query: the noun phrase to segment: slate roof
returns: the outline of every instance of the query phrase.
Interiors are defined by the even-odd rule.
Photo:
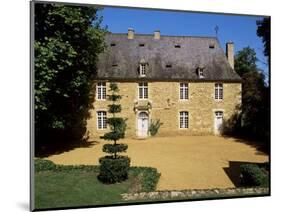
[[[140,79],[150,81],[178,81],[182,80],[199,81],[235,81],[239,82],[241,79],[235,71],[230,66],[225,55],[223,50],[220,46],[216,37],[202,37],[180,36],[168,36],[162,35],[159,40],[154,39],[153,35],[135,34],[133,39],[128,39],[126,34],[116,33],[108,33],[106,37],[107,48],[105,52],[99,55],[98,69],[97,74],[97,79],[114,80],[136,80]],[[146,77],[140,77],[138,73],[138,69],[140,61],[144,61],[148,63]],[[198,78],[197,69],[200,66],[204,67],[204,79]],[[175,48],[175,45],[180,45],[180,48]],[[213,45],[215,48],[209,48],[209,45]],[[113,42],[116,46],[110,46]],[[145,46],[138,46],[143,43]],[[169,68],[165,65],[172,65]]]

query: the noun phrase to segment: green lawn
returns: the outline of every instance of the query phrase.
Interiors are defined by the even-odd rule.
[[[98,171],[98,166],[69,166],[55,165],[49,162],[46,165],[45,161],[38,160],[35,164],[35,208],[37,209],[67,207],[90,206],[96,205],[115,204],[122,203],[121,194],[125,193],[147,191],[154,191],[160,175],[158,174],[156,169],[145,167],[131,167],[129,173],[129,179],[121,183],[111,184],[103,184],[97,179]]]

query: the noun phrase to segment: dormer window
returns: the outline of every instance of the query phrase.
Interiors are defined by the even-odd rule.
[[[140,69],[140,76],[142,77],[146,76],[146,64],[140,64],[139,71]]]
[[[199,66],[197,69],[197,73],[199,78],[204,78],[204,67],[203,66]]]
[[[198,71],[199,78],[204,78],[204,73],[202,68],[199,68]]]
[[[141,59],[139,63],[139,65],[138,72],[140,77],[145,77],[147,75],[148,63],[143,59]]]

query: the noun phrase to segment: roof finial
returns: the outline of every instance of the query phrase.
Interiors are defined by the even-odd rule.
[[[219,29],[220,28],[216,25],[214,29],[216,34],[216,38],[217,37]]]

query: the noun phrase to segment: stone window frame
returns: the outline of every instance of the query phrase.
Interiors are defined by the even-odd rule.
[[[223,83],[215,83],[214,90],[214,99],[217,101],[222,101],[224,98],[224,94]]]
[[[96,114],[96,118],[97,124],[96,122],[97,126],[97,130],[106,130],[107,128],[107,111],[105,110],[98,110]]]
[[[98,82],[96,86],[96,97],[97,97],[96,99],[100,101],[105,101],[106,99],[106,82]]]
[[[138,85],[138,99],[143,100],[147,100],[148,98],[148,83],[146,82],[139,82]]]
[[[185,110],[181,110],[180,112],[179,110],[179,116],[178,114],[179,120],[179,128],[180,130],[184,130],[189,129],[190,125],[189,121],[190,117],[189,111]]]
[[[179,100],[181,101],[185,101],[189,100],[189,83],[185,82],[180,82],[179,85]],[[182,98],[182,90],[183,92],[184,90],[183,95],[185,94],[186,98]],[[181,86],[184,85],[188,85],[184,87]]]

